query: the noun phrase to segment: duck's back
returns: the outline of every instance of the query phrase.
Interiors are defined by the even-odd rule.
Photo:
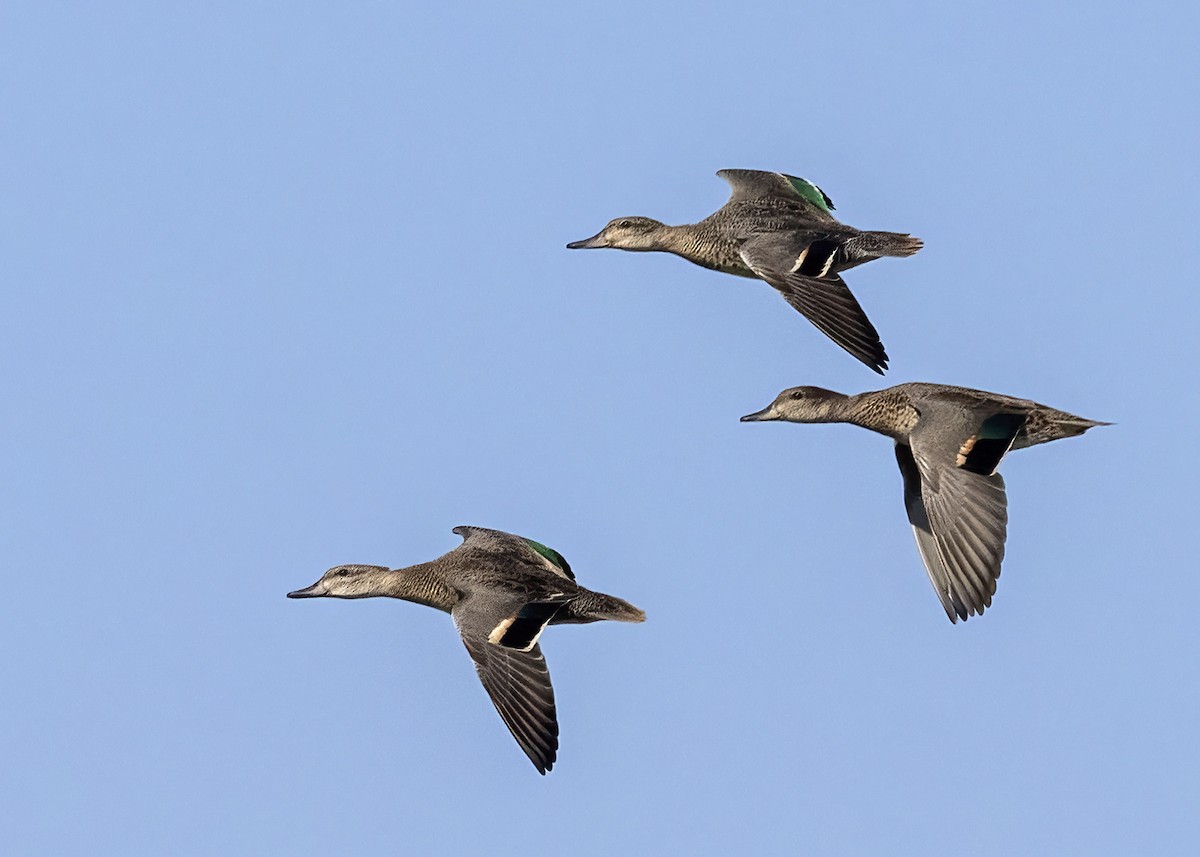
[[[719,227],[720,231],[744,239],[758,234],[805,230],[834,235],[853,234],[855,230],[842,224],[831,216],[820,218],[814,216],[813,207],[804,201],[775,197],[761,197],[753,199],[732,200],[700,223]]]
[[[888,388],[907,397],[919,412],[921,401],[937,401],[969,411],[981,420],[1000,413],[1018,414],[1025,416],[1025,422],[1011,448],[1019,449],[1055,440],[1079,435],[1090,428],[1107,424],[1102,422],[1091,420],[1026,399],[971,388],[927,383],[914,382]]]

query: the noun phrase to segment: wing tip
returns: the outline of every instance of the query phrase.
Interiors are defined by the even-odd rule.
[[[535,767],[540,775],[544,776],[552,770],[556,761],[556,753],[552,753],[546,760],[539,760],[531,758]]]

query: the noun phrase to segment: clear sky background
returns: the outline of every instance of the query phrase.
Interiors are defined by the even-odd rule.
[[[485,9],[474,3],[7,3],[0,13],[0,271],[0,506],[4,596],[0,601],[0,850],[7,854],[833,854],[837,855],[1192,854],[1200,831],[1196,605],[1196,246],[1200,15],[1194,5],[617,3]],[[1116,426],[1009,457],[1009,548],[994,608],[962,625],[947,622],[916,555],[889,441],[850,426],[739,425],[787,386],[812,383],[851,393],[910,380],[963,384],[1036,399]],[[647,623],[553,628],[542,638],[557,692],[563,742],[555,771],[539,777],[495,715],[447,616],[399,601],[286,601],[338,563],[412,564],[454,548],[457,523],[508,529],[559,548],[584,584],[644,607]],[[564,249],[620,214],[693,222],[726,201],[717,168],[779,169],[820,183],[847,224],[918,234],[927,247],[911,260],[881,260],[847,275],[893,358],[881,380],[820,335],[764,284],[709,273],[673,257]]]

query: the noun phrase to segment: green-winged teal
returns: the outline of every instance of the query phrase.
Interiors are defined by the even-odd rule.
[[[1005,483],[996,470],[1006,452],[1080,434],[1104,423],[1079,417],[1032,401],[972,389],[928,383],[910,383],[849,396],[809,385],[785,390],[765,409],[742,417],[742,421],[779,420],[802,423],[847,422],[892,437],[904,485],[904,504],[928,575],[951,622],[982,612],[991,604],[1004,553],[1007,520]]]
[[[907,234],[859,230],[841,223],[832,215],[833,203],[819,187],[803,179],[779,173],[750,170],[722,170],[716,173],[733,187],[731,197],[723,207],[698,223],[670,226],[646,217],[624,217],[611,220],[598,235],[566,245],[569,249],[614,248],[635,251],[666,251],[707,268],[739,276],[762,279],[780,291],[787,302],[844,349],[881,375],[889,362],[878,333],[838,273],[883,256],[910,256],[922,248],[922,241]]]
[[[550,770],[556,758],[559,730],[552,687],[538,639],[547,624],[578,624],[605,620],[643,622],[644,612],[623,600],[578,586],[569,565],[558,552],[532,540],[492,529],[458,526],[452,531],[465,539],[459,547],[432,561],[397,570],[361,564],[332,567],[313,585],[287,594],[289,598],[330,597],[342,598],[391,597],[426,605],[450,613],[474,662],[482,682],[500,716],[537,769],[543,774]]]

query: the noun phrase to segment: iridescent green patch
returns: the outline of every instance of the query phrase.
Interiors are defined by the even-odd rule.
[[[784,176],[798,193],[806,200],[827,212],[832,211],[835,207],[831,199],[819,187],[805,179],[784,174]]]
[[[994,472],[1011,447],[1017,435],[1024,426],[1026,418],[1023,414],[1000,413],[989,417],[983,421],[978,432],[967,440],[960,449],[956,465],[969,471],[987,476]]]
[[[980,439],[1011,441],[1025,424],[1026,418],[1025,414],[1000,413],[991,416],[984,420],[978,434]]]
[[[565,558],[555,550],[531,539],[525,538],[524,540],[536,551],[557,567],[571,580],[575,580],[575,576]]]

